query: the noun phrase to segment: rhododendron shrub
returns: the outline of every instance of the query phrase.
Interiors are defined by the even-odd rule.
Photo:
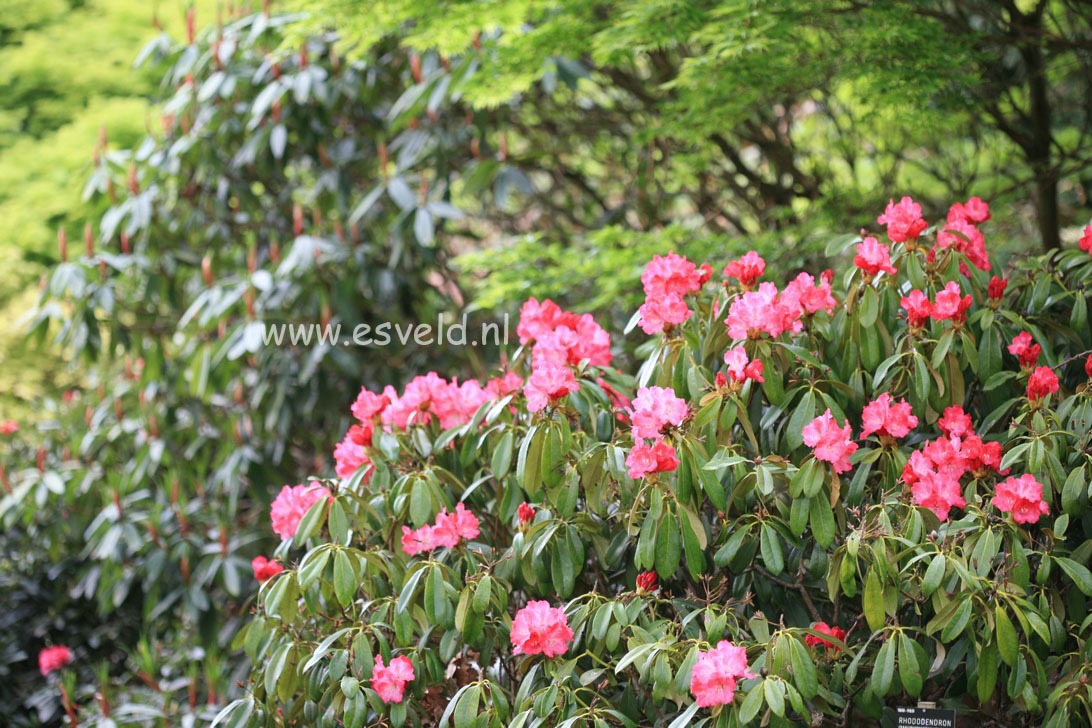
[[[642,355],[634,371],[615,369],[623,343],[592,319],[531,298],[522,305],[519,339],[498,379],[461,383],[423,372],[402,389],[364,393],[344,408],[371,437],[348,437],[359,449],[356,468],[319,481],[331,493],[253,526],[288,535],[270,559],[285,569],[257,583],[252,619],[235,644],[253,660],[248,695],[224,709],[220,721],[237,725],[674,726],[894,725],[895,707],[926,699],[956,710],[973,725],[1087,725],[1092,541],[1088,506],[1092,409],[1087,291],[1092,283],[1092,256],[1078,248],[1044,259],[991,260],[987,205],[973,198],[936,221],[905,197],[882,212],[879,226],[830,245],[839,269],[767,277],[765,261],[753,252],[729,263],[687,259],[682,251],[650,261],[642,280],[647,298],[623,335]],[[344,449],[345,433],[332,432],[328,447]]]

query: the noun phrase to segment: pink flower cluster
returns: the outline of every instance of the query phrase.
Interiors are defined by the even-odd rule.
[[[868,236],[856,246],[856,255],[853,262],[856,267],[872,275],[882,272],[893,274],[897,273],[897,269],[891,263],[889,247],[880,243],[875,237]]]
[[[698,267],[684,257],[671,252],[665,257],[654,255],[641,277],[646,299],[640,308],[640,326],[646,334],[658,333],[668,327],[683,323],[692,313],[684,299],[686,295],[696,292],[709,280],[711,269],[707,264]]]
[[[565,653],[574,636],[562,607],[550,607],[549,602],[542,600],[533,601],[517,611],[513,620],[510,636],[514,654],[522,654],[531,655],[542,654],[548,657],[555,657]]]
[[[764,382],[763,374],[764,366],[760,359],[749,360],[744,346],[739,346],[727,351],[724,355],[724,360],[727,367],[727,375],[734,381],[740,383],[750,379],[760,382]]]
[[[53,672],[62,668],[71,662],[72,658],[72,654],[68,647],[61,645],[45,648],[40,651],[38,658],[39,667],[41,675],[45,676]]]
[[[525,388],[528,410],[533,413],[546,408],[549,404],[555,404],[572,392],[578,391],[579,387],[571,368],[566,365],[561,365],[548,362],[535,366]]]
[[[1087,225],[1084,229],[1081,237],[1079,240],[1079,248],[1092,254],[1092,225]]]
[[[442,509],[432,525],[425,525],[415,530],[402,525],[403,536],[401,540],[402,550],[409,555],[430,551],[438,547],[455,548],[462,538],[468,540],[478,537],[480,530],[479,520],[473,513],[466,509],[463,503],[458,502],[454,513],[449,514],[446,508]]]
[[[952,508],[965,506],[959,480],[967,471],[979,477],[989,472],[999,472],[1003,448],[998,442],[985,442],[973,432],[971,420],[959,405],[953,405],[945,410],[938,424],[944,436],[928,442],[921,450],[912,453],[901,477],[910,487],[916,504],[929,509],[942,521],[947,519]]]
[[[887,226],[888,237],[894,242],[904,242],[918,238],[928,225],[922,217],[922,210],[920,205],[905,195],[898,204],[890,200],[883,214],[876,219],[878,223]]]
[[[845,472],[851,468],[849,457],[858,449],[858,445],[852,441],[852,430],[848,422],[843,426],[839,426],[828,408],[823,415],[818,416],[802,429],[803,442],[813,448],[816,459],[831,463],[835,473]]]
[[[673,448],[661,439],[651,446],[642,442],[637,442],[631,450],[625,461],[630,477],[636,479],[642,478],[651,473],[674,471],[680,463]]]
[[[252,561],[252,567],[256,581],[264,582],[280,573],[284,570],[282,565],[273,560],[269,560],[264,556],[257,556]]]
[[[978,197],[972,197],[965,203],[955,203],[950,207],[946,222],[942,225],[937,237],[937,243],[927,256],[927,260],[933,261],[937,251],[943,248],[952,248],[964,254],[970,262],[981,270],[988,271],[991,267],[986,251],[983,233],[975,226],[990,219],[989,206]]]
[[[405,655],[392,658],[389,666],[385,665],[381,655],[376,655],[370,685],[385,703],[399,703],[403,700],[405,687],[415,676],[412,663]]]
[[[862,438],[872,434],[898,439],[906,436],[918,423],[917,417],[912,414],[912,406],[904,400],[894,402],[890,394],[885,392],[863,408],[862,415]]]
[[[997,484],[992,504],[1001,511],[1012,514],[1015,522],[1027,524],[1037,522],[1041,515],[1049,515],[1049,507],[1042,497],[1043,486],[1031,474],[1026,474],[1019,477],[1011,477]]]
[[[1051,368],[1046,366],[1039,366],[1034,369],[1029,378],[1027,386],[1027,396],[1029,400],[1036,401],[1058,391],[1059,387],[1059,380],[1057,376]]]
[[[555,303],[548,299],[540,304],[533,296],[522,305],[517,332],[521,344],[525,345],[533,341],[532,358],[535,366],[548,361],[558,365],[576,365],[586,359],[591,366],[602,367],[607,366],[611,363],[610,335],[598,325],[590,314],[580,315],[564,311]]]
[[[949,281],[943,290],[937,292],[935,302],[931,302],[923,292],[915,289],[900,299],[900,304],[907,313],[908,324],[913,329],[920,329],[930,317],[937,321],[941,321],[950,319],[957,322],[963,321],[972,302],[972,296],[963,294],[957,281]]]
[[[313,504],[324,498],[332,498],[330,491],[315,481],[308,485],[284,486],[271,505],[271,517],[273,530],[284,540],[292,539],[297,531],[300,521]]]
[[[10,435],[18,431],[19,427],[18,423],[13,420],[7,420],[0,422],[0,435]]]
[[[757,290],[745,292],[732,301],[725,322],[730,336],[734,339],[759,338],[764,334],[775,337],[785,332],[798,333],[804,328],[800,318],[805,314],[813,314],[823,310],[831,314],[836,304],[832,294],[829,278],[825,273],[817,284],[812,275],[802,271],[780,293],[775,284],[768,282],[761,283]]]
[[[626,460],[629,475],[633,478],[643,477],[651,473],[674,471],[679,464],[674,448],[661,438],[671,427],[679,427],[689,412],[687,402],[676,396],[673,389],[654,386],[640,388],[634,401],[631,414],[632,430],[635,443]],[[642,438],[654,441],[651,445],[644,443]]]
[[[723,270],[723,276],[737,278],[742,287],[748,289],[752,288],[756,280],[764,274],[766,265],[764,260],[755,250],[751,250],[740,258],[728,263]]]
[[[757,677],[748,670],[748,662],[745,648],[724,640],[718,642],[717,647],[707,652],[701,653],[691,672],[690,690],[695,696],[698,707],[709,707],[719,705],[728,705],[733,701],[738,680]]]

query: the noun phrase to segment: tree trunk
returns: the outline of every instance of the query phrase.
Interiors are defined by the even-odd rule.
[[[1049,251],[1060,247],[1057,189],[1057,173],[1051,162],[1051,150],[1052,138],[1050,102],[1048,96],[1048,83],[1041,45],[1042,34],[1041,3],[1037,11],[1024,18],[1028,21],[1027,31],[1024,35],[1025,44],[1021,50],[1027,68],[1030,103],[1031,140],[1025,151],[1036,179],[1036,199],[1038,224],[1043,245]]]

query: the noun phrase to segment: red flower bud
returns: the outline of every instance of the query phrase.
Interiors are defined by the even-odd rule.
[[[520,504],[517,511],[519,521],[521,526],[533,520],[535,516],[536,512],[533,506],[525,502]]]
[[[654,591],[657,587],[657,574],[653,571],[645,571],[638,575],[636,581],[638,591],[643,592],[649,592]]]

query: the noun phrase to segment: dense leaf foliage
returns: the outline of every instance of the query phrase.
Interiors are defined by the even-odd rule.
[[[862,725],[892,719],[893,707],[928,698],[976,719],[1014,725],[1079,726],[1092,718],[1087,682],[1091,540],[1088,508],[1092,403],[1092,341],[1086,313],[1092,258],[1084,249],[1014,261],[999,271],[974,243],[975,224],[952,237],[953,218],[988,219],[985,206],[956,205],[948,222],[929,229],[906,199],[886,212],[891,247],[872,238],[832,241],[831,255],[855,249],[855,266],[816,279],[804,273],[779,290],[753,254],[727,266],[724,278],[674,255],[652,260],[642,277],[647,300],[631,321],[629,336],[645,338],[643,364],[632,374],[614,370],[602,350],[566,336],[579,319],[533,299],[523,306],[512,372],[528,379],[521,390],[495,389],[476,410],[451,401],[449,384],[433,374],[381,395],[363,391],[352,408],[359,420],[355,473],[287,490],[273,506],[273,525],[284,539],[274,555],[284,569],[264,576],[251,622],[235,641],[255,663],[247,696],[226,707],[217,720],[226,725],[482,725],[766,725]]]

